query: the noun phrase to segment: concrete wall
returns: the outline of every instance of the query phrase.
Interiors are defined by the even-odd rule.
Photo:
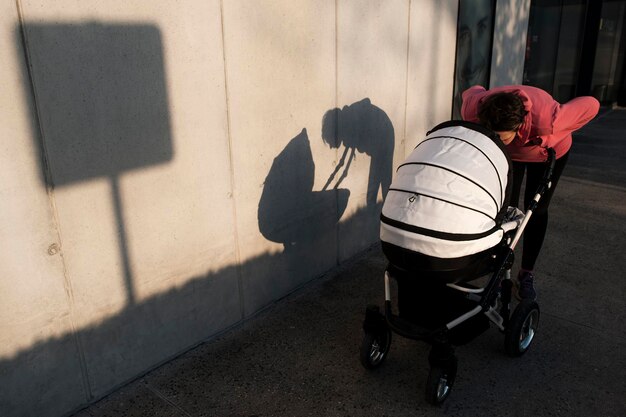
[[[396,166],[432,126],[451,117],[457,0],[347,1],[299,1],[188,0],[183,2],[68,0],[7,0],[0,2],[0,121],[0,245],[0,416],[56,416],[68,413],[246,318],[377,241],[381,200]]]

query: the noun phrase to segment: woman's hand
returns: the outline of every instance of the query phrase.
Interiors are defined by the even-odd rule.
[[[528,139],[524,146],[543,146],[543,140],[540,136],[536,136],[536,137]]]

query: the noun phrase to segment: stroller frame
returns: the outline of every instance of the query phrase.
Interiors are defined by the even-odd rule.
[[[545,173],[533,199],[524,213],[516,209],[516,215],[501,225],[504,235],[501,247],[495,256],[494,263],[497,267],[484,287],[478,288],[451,283],[444,284],[450,289],[459,292],[476,306],[441,326],[429,328],[413,322],[393,313],[391,297],[390,279],[395,277],[389,266],[384,275],[385,289],[384,313],[375,305],[367,306],[363,327],[364,333],[360,354],[361,362],[366,369],[376,369],[386,358],[390,348],[392,332],[409,339],[424,341],[432,346],[429,356],[430,369],[425,391],[425,400],[434,405],[442,404],[450,393],[456,376],[458,362],[454,352],[454,345],[450,337],[450,331],[482,313],[505,334],[505,352],[514,357],[524,354],[529,348],[538,325],[539,315],[539,306],[535,300],[522,299],[511,315],[511,302],[512,290],[511,271],[514,261],[514,250],[520,239],[529,220],[545,192],[551,188],[552,184],[551,180],[556,158],[555,151],[548,147],[548,156]],[[476,336],[484,331],[480,330]]]

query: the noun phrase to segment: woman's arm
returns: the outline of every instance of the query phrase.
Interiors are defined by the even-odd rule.
[[[545,147],[552,147],[557,142],[568,135],[582,127],[594,118],[598,114],[600,103],[593,97],[587,95],[582,97],[578,97],[560,106],[557,112],[556,117],[553,123],[553,135],[541,137],[541,145]]]
[[[596,98],[588,96],[581,97],[578,97],[560,106],[560,108],[554,123],[554,131],[568,131],[572,132],[581,128],[596,116],[599,110],[600,104]]]

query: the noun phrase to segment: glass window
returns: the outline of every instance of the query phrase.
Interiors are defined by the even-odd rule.
[[[481,85],[489,89],[489,75],[490,71],[495,9],[495,0],[460,0],[458,22],[455,77],[453,107],[453,119],[460,119],[461,99],[462,92],[471,86]]]
[[[561,22],[558,40],[559,46],[556,56],[556,64],[554,74],[553,95],[556,100],[563,103],[573,98],[576,94],[576,86],[578,78],[584,32],[585,15],[586,7],[585,0],[564,0],[561,15]]]
[[[558,101],[563,102],[567,101],[575,95],[584,32],[585,0],[534,0],[531,5],[523,82],[528,85],[539,87],[552,94]]]
[[[616,1],[608,1],[604,0],[602,7],[601,16],[592,79],[592,93],[599,101],[609,103],[617,100],[617,96],[623,74],[624,56],[624,50],[626,30],[625,26],[626,4],[626,0]]]

